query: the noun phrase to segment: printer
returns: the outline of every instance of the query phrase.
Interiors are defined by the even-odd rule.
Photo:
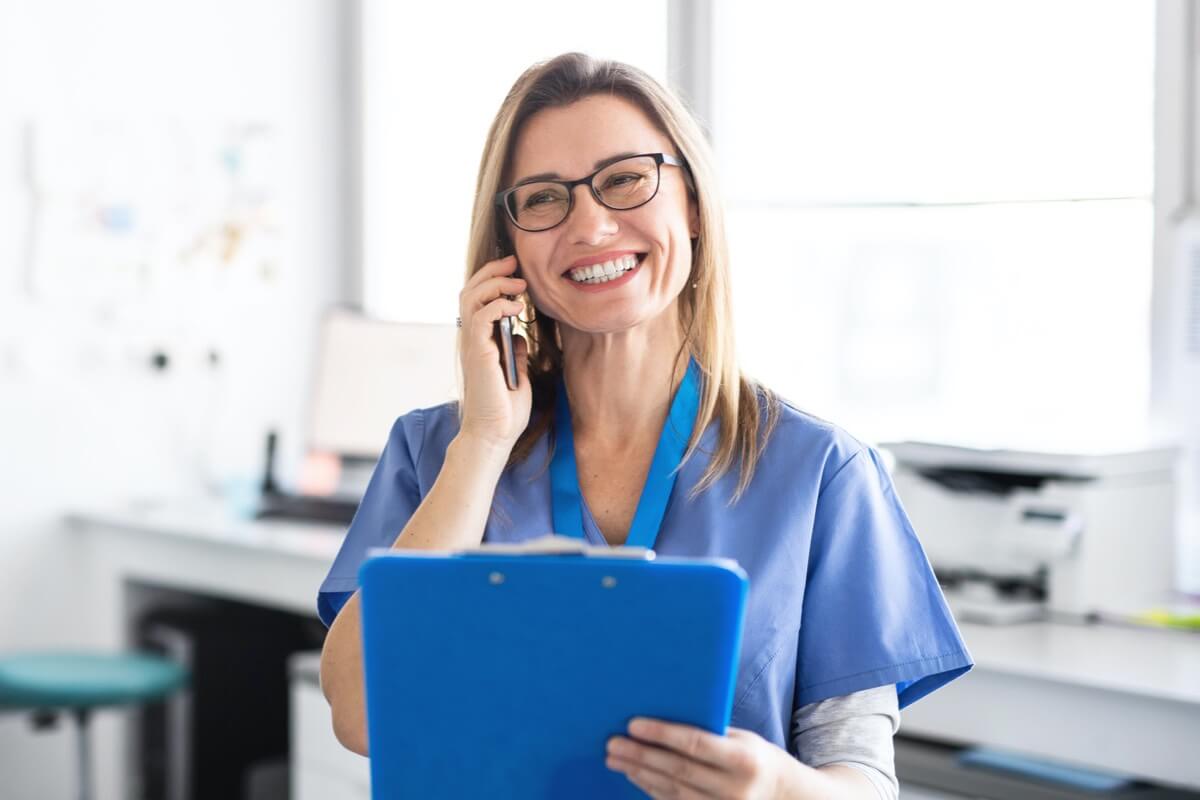
[[[918,442],[883,443],[879,446],[894,458],[893,482],[956,618],[980,622],[1007,623],[1046,617],[1092,619],[1112,613],[1119,616],[1162,600],[1174,587],[1177,450],[1169,447],[1087,455],[991,450]]]

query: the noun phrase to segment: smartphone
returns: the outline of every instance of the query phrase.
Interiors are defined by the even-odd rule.
[[[515,326],[514,317],[506,316],[496,322],[494,332],[501,355],[501,366],[504,373],[507,385],[510,390],[517,390],[519,383],[519,376],[517,370],[515,347],[513,340],[513,330]],[[505,295],[510,299],[515,299],[514,295]]]
[[[497,321],[494,328],[494,335],[500,351],[501,367],[509,390],[517,390],[519,385],[519,378],[516,361],[516,352],[513,339],[516,322],[516,318],[512,316],[506,316]],[[520,270],[519,265],[513,274],[519,278]],[[515,300],[515,295],[503,295],[508,299]]]

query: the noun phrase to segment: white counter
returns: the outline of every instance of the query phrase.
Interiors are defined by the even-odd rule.
[[[960,628],[977,665],[972,671],[902,711],[901,733],[955,742],[988,745],[1109,770],[1134,774],[1159,782],[1200,789],[1200,634],[1184,631],[1096,624],[1087,626],[1051,623],[1030,623],[1008,626],[962,624]]]
[[[1200,634],[1099,625],[1084,627],[1062,624],[1032,623],[1002,627],[962,624],[961,629],[977,664],[974,670],[903,711],[901,733],[958,742],[985,744],[1107,769],[1129,772],[1156,781],[1200,789]],[[341,543],[343,526],[235,519],[213,506],[198,505],[129,510],[90,511],[71,514],[69,520],[85,539],[79,544],[88,559],[96,604],[91,610],[109,643],[125,646],[131,613],[124,600],[124,588],[130,580],[224,597],[314,615],[316,593]],[[100,800],[124,796],[117,768],[99,769]],[[97,747],[98,762],[105,758],[105,742]],[[120,758],[109,748],[108,759]]]

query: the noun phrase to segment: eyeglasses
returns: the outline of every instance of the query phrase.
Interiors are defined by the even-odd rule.
[[[566,219],[573,206],[575,185],[587,184],[592,195],[601,205],[614,210],[629,210],[646,204],[656,196],[660,182],[661,164],[685,168],[681,159],[662,153],[651,153],[626,157],[605,166],[590,175],[573,181],[539,180],[522,183],[498,193],[495,199],[516,227],[529,232],[543,231],[555,227]]]

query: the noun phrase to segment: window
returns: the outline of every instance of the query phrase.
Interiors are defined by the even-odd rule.
[[[464,6],[456,3],[414,4],[369,0],[363,4],[363,290],[365,311],[378,317],[407,321],[444,323],[454,319],[465,268],[465,253],[475,181],[488,126],[512,83],[529,65],[572,49],[635,64],[663,82],[667,71],[667,0],[607,2],[601,11],[589,4],[548,4],[520,0]]]
[[[1147,416],[1152,242],[1154,4],[1130,0],[1000,1],[850,0],[837,3],[678,4],[677,12],[712,7],[712,60],[693,67],[711,69],[711,119],[733,252],[736,321],[742,365],[801,407],[836,421],[865,439],[919,438],[1014,447],[1100,447],[1138,433]],[[514,78],[535,61],[573,49],[638,64],[662,81],[667,72],[668,2],[614,2],[599,15],[593,7],[513,2],[472,7],[468,25],[454,4],[415,6],[376,1],[364,3],[364,300],[368,312],[390,319],[446,322],[454,316],[462,278],[472,191],[487,126]]]
[[[826,416],[866,439],[919,438],[1016,447],[1099,446],[1099,440],[1134,436],[1146,417],[1149,388],[1149,318],[1152,252],[1154,4],[1135,2],[973,2],[915,0],[907,3],[867,2],[773,4],[733,10],[718,3],[714,31],[713,130],[729,211],[739,346],[744,367],[804,409]]]

